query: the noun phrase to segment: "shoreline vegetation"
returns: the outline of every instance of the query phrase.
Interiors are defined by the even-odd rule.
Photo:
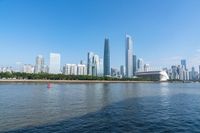
[[[64,83],[95,83],[102,82],[109,83],[126,82],[155,82],[155,81],[147,79],[137,78],[126,78],[108,77],[102,77],[83,75],[72,75],[56,74],[40,73],[36,74],[32,73],[28,73],[12,72],[13,73],[7,72],[1,72],[0,75],[0,82],[41,82]]]
[[[72,75],[56,74],[40,73],[36,74],[32,73],[28,73],[12,72],[13,73],[7,72],[0,72],[0,83],[6,82],[10,83],[14,82],[12,83],[143,83],[154,82],[158,82],[181,83],[200,82],[198,81],[189,81],[175,80],[161,81],[148,79],[138,78],[126,78],[108,77],[102,77],[83,75]]]

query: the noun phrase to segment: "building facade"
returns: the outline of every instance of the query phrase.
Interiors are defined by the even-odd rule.
[[[137,59],[136,55],[133,55],[133,75],[134,77],[137,70]]]
[[[137,71],[141,72],[145,70],[143,70],[144,64],[143,59],[139,58],[137,62]]]
[[[109,39],[107,38],[105,38],[104,47],[104,58],[103,62],[104,76],[109,76],[110,74],[110,52]]]
[[[98,56],[99,55],[92,53],[94,52],[89,52],[88,54],[87,69],[87,74],[93,76],[103,76],[103,59]]]
[[[36,58],[35,70],[33,71],[36,73],[40,73],[45,71],[43,71],[44,69],[44,57],[42,55],[38,55]]]
[[[126,35],[125,46],[125,61],[126,73],[126,77],[132,78],[133,76],[133,43],[131,37],[132,36]]]

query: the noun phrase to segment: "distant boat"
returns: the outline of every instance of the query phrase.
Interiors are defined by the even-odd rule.
[[[51,84],[52,83],[48,83],[47,88],[51,88],[52,87]]]

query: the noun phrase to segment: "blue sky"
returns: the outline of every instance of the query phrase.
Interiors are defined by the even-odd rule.
[[[61,53],[62,64],[69,63],[78,63],[82,59],[86,61],[87,53],[88,51],[92,51],[103,57],[103,45],[105,36],[110,38],[111,56],[111,66],[118,67],[122,64],[124,64],[125,52],[125,32],[132,36],[134,43],[134,53],[139,57],[144,59],[144,61],[154,67],[162,67],[169,66],[172,64],[179,64],[181,58],[187,59],[189,65],[200,65],[200,0],[0,0],[0,66],[14,65],[16,62],[29,63],[34,64],[36,55],[40,54],[44,55],[47,65],[50,52],[56,52]]]

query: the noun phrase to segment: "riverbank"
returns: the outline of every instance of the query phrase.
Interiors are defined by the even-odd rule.
[[[156,82],[154,81],[125,81],[115,80],[111,81],[107,80],[29,80],[25,79],[27,80],[9,79],[0,79],[0,83],[147,83]]]

